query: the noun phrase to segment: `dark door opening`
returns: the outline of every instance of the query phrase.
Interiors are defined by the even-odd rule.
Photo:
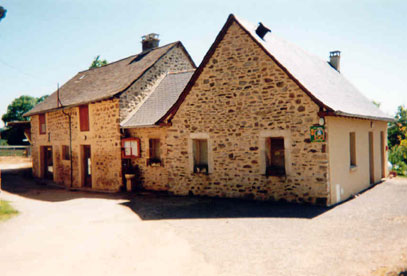
[[[374,147],[373,132],[369,132],[369,170],[370,180],[370,184],[374,184],[375,180],[374,179]]]
[[[92,187],[92,170],[91,165],[92,167],[91,160],[91,147],[88,145],[84,145],[83,148],[83,166],[84,186],[87,187]]]
[[[52,147],[50,146],[44,146],[43,148],[42,146],[43,154],[43,172],[44,178],[53,180],[53,171],[54,173],[53,164],[53,156]]]

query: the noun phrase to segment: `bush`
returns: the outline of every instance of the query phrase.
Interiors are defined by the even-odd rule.
[[[397,172],[398,175],[407,175],[407,146],[403,143],[400,145],[396,145],[389,149],[389,160],[392,164],[393,166],[393,170]]]

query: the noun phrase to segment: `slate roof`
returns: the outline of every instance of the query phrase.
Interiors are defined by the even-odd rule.
[[[193,74],[194,70],[188,71],[174,73],[168,73],[138,108],[133,112],[121,123],[121,127],[126,128],[130,128],[150,126],[154,125],[154,124],[161,119],[170,108],[175,103],[187,84]]]
[[[338,115],[359,117],[386,120],[393,120],[393,118],[383,112],[378,108],[354,86],[340,73],[332,67],[328,62],[308,53],[295,45],[290,43],[279,37],[272,32],[267,33],[263,41],[255,32],[257,26],[246,21],[235,17],[237,21],[243,28],[249,32],[252,37],[289,72],[314,96],[326,106]]]
[[[356,88],[340,73],[333,68],[328,62],[308,53],[300,48],[280,38],[273,33],[268,33],[264,36],[264,40],[259,37],[256,33],[257,26],[246,21],[238,18],[231,14],[211,47],[192,77],[185,90],[176,103],[166,114],[161,120],[162,122],[167,118],[169,122],[175,114],[201,72],[207,63],[230,26],[234,22],[241,26],[264,51],[307,93],[316,103],[327,111],[326,114],[332,115],[353,117],[378,120],[391,121],[394,119],[383,112],[378,108]]]
[[[117,94],[125,90],[131,85],[140,77],[163,56],[174,47],[179,46],[187,52],[180,41],[173,43],[131,56],[108,64],[102,67],[79,72],[71,79],[60,88],[60,100],[63,106],[75,106],[87,103],[111,98]],[[52,110],[57,108],[57,93],[56,91],[44,101],[40,103],[23,116],[28,116]]]

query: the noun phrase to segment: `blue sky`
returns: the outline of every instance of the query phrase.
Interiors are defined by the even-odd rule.
[[[25,0],[0,0],[0,5],[7,9],[7,16],[0,23],[0,114],[5,113],[8,105],[13,99],[21,95],[41,96],[52,93],[56,88],[58,83],[63,84],[78,72],[87,68],[95,56],[99,55],[111,62],[141,51],[141,36],[150,32],[160,33],[161,45],[181,40],[198,66],[230,13],[255,23],[262,22],[281,37],[326,60],[330,51],[338,49],[342,51],[341,64],[341,73],[369,98],[382,103],[382,110],[393,115],[400,104],[407,105],[407,30],[407,1],[377,0],[361,1],[351,0],[339,1],[284,1],[280,0],[256,1],[222,1],[216,0],[196,1],[174,0],[170,1],[102,0],[43,0],[39,1]]]

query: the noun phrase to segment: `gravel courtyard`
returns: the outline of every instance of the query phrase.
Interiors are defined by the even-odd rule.
[[[396,178],[378,185],[355,198],[331,209],[319,207],[237,200],[184,197],[172,197],[151,194],[132,196],[121,194],[114,195],[76,192],[37,184],[31,179],[22,175],[24,170],[2,170],[2,190],[0,198],[9,201],[21,214],[0,224],[0,269],[2,275],[322,275],[381,275],[385,272],[407,266],[407,179]]]

